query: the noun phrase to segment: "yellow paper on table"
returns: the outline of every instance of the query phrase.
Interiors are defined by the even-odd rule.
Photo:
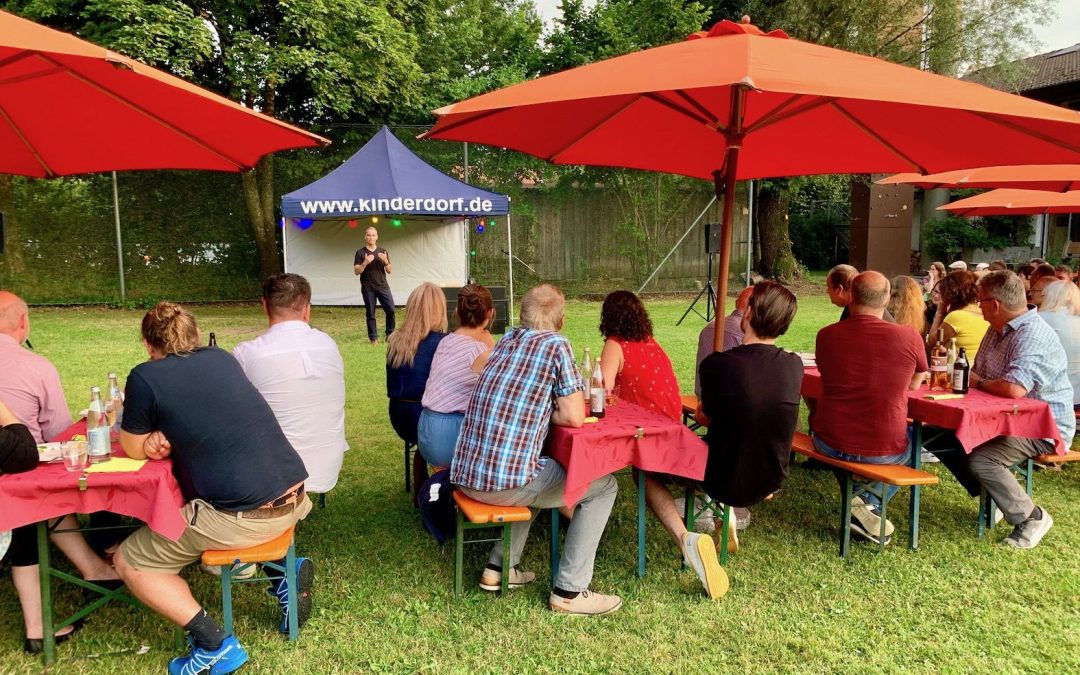
[[[134,459],[126,458],[113,458],[106,462],[90,465],[85,468],[86,473],[137,472],[148,461],[145,459]]]
[[[925,395],[924,399],[931,400],[949,400],[960,399],[964,398],[964,394],[946,393],[941,394],[931,394]]]

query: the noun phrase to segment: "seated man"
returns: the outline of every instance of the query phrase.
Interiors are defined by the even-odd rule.
[[[848,461],[876,464],[907,464],[912,445],[907,424],[907,389],[918,389],[925,378],[928,367],[923,341],[913,328],[884,321],[882,316],[891,293],[888,279],[876,271],[867,271],[853,278],[850,290],[850,319],[821,328],[816,338],[816,360],[823,388],[822,398],[818,400],[812,426],[815,447],[824,454]],[[874,494],[856,498],[852,502],[851,528],[853,533],[879,544],[880,501]],[[894,528],[886,522],[886,544]],[[890,498],[897,488],[889,486]]]
[[[344,428],[345,385],[343,360],[332,337],[309,326],[311,309],[311,286],[303,276],[286,273],[267,278],[262,287],[262,305],[269,318],[269,329],[258,338],[238,344],[232,352],[245,374],[269,405],[289,442],[301,457],[308,474],[304,489],[312,493],[327,493],[336,486],[347,447]]]
[[[453,458],[450,478],[467,496],[489,504],[548,508],[564,506],[565,471],[562,466],[541,454],[550,424],[580,428],[586,415],[582,387],[569,341],[557,331],[562,329],[565,299],[557,288],[544,284],[528,290],[521,303],[520,326],[512,329],[496,344],[470,398]],[[618,491],[614,477],[608,476],[593,482],[577,506],[566,535],[559,570],[548,604],[554,611],[582,615],[599,615],[614,612],[621,606],[621,598],[589,591],[597,547]],[[517,570],[532,520],[512,524],[510,561],[503,560],[501,542],[494,546],[480,581],[482,590],[498,590],[503,574],[510,574],[509,585],[517,588],[535,580],[535,574]]]
[[[728,351],[742,344],[744,337],[742,322],[754,286],[747,286],[737,296],[734,309],[724,320],[723,351]],[[701,390],[699,370],[702,362],[705,358],[714,352],[715,326],[715,319],[706,324],[699,335],[695,372],[695,394],[700,400]]]
[[[990,327],[983,339],[970,374],[970,386],[991,394],[1008,398],[1028,397],[1048,402],[1066,448],[1071,444],[1075,431],[1072,387],[1069,381],[1066,354],[1053,330],[1026,304],[1022,280],[1010,271],[994,271],[979,282],[979,304]],[[1036,547],[1054,523],[1050,514],[1035,504],[1009,468],[1036,455],[1054,452],[1052,440],[999,436],[973,449],[970,454],[959,452],[942,452],[939,457],[972,496],[978,496],[984,487],[1014,529],[1003,543],[1025,549]],[[954,439],[948,439],[941,444],[955,449],[960,444]],[[943,449],[934,443],[930,451]]]
[[[132,594],[160,615],[188,631],[191,652],[171,660],[168,669],[172,675],[207,672],[220,675],[234,671],[249,659],[234,635],[227,635],[194,598],[179,571],[200,559],[204,551],[252,547],[273,540],[306,516],[312,505],[304,491],[306,471],[299,455],[290,445],[265,400],[249,382],[234,357],[215,347],[203,347],[194,317],[180,305],[162,302],[148,312],[142,322],[142,340],[151,360],[135,367],[128,376],[120,442],[129,458],[158,460],[169,456],[185,501],[181,511],[188,526],[176,542],[143,527],[123,541],[113,561]],[[306,558],[296,558],[298,623],[303,624],[311,611],[312,562]],[[280,632],[288,632],[288,586],[282,578],[269,589],[281,606]]]
[[[702,487],[711,497],[727,505],[745,507],[763,500],[781,487],[788,473],[792,439],[797,425],[803,366],[800,357],[775,346],[776,339],[787,331],[797,311],[797,299],[781,284],[765,281],[754,286],[742,324],[745,337],[742,345],[732,350],[712,354],[703,361],[700,370],[702,394],[696,419],[708,426],[709,457]]]
[[[835,306],[843,308],[839,320],[847,320],[851,314],[849,307],[851,300],[851,282],[859,272],[855,267],[845,264],[841,264],[833,267],[826,276],[826,289],[830,300]],[[883,319],[894,324],[895,320],[886,307],[883,313]]]

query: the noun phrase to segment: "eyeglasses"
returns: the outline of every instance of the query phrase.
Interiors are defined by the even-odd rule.
[[[978,302],[981,306],[984,303],[989,302],[993,302],[997,300],[994,298],[979,298]]]

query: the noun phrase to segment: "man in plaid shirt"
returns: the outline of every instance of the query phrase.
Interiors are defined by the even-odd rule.
[[[1048,402],[1065,446],[1071,445],[1075,430],[1072,387],[1068,378],[1067,357],[1055,333],[1027,304],[1023,282],[1014,273],[1004,270],[992,272],[981,279],[978,286],[979,302],[984,318],[991,324],[980,345],[970,376],[971,386],[991,394],[1008,398],[1026,397]],[[1013,547],[1026,549],[1035,547],[1054,524],[1050,514],[1036,505],[1009,468],[1031,457],[1055,451],[1053,440],[999,436],[977,447],[969,454],[953,452],[944,453],[939,457],[972,496],[978,496],[982,486],[994,500],[1005,518],[1014,528],[1004,543]]]
[[[550,424],[580,428],[585,418],[584,386],[578,374],[569,341],[558,332],[563,326],[565,298],[557,288],[544,284],[531,289],[522,299],[520,323],[497,343],[477,383],[464,417],[451,468],[451,481],[470,497],[487,504],[547,508],[564,506],[565,469],[555,461],[541,454]],[[548,602],[553,610],[572,614],[599,615],[616,611],[622,599],[589,591],[596,551],[618,490],[614,477],[608,476],[594,481],[577,506],[567,532],[555,586]],[[509,586],[518,588],[536,579],[534,573],[517,570],[531,524],[531,520],[511,525],[511,560],[508,565],[502,559],[501,543],[494,546],[479,585],[484,590],[499,591],[503,573],[510,573]]]

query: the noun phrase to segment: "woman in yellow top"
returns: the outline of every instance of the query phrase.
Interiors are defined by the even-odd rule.
[[[975,274],[957,271],[949,274],[943,278],[937,287],[939,297],[936,312],[928,340],[928,346],[932,349],[937,344],[939,329],[944,329],[944,340],[947,347],[952,338],[956,338],[957,348],[965,348],[969,363],[973,363],[978,349],[989,324],[983,317],[978,302],[978,294]]]

